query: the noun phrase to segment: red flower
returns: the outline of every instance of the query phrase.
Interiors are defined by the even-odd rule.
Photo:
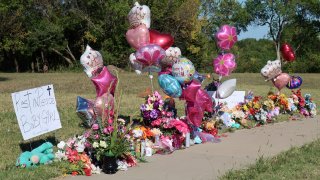
[[[73,176],[75,176],[79,174],[77,171],[74,171],[70,174]]]
[[[86,176],[91,176],[92,175],[91,170],[91,168],[85,168],[84,171]]]
[[[250,110],[249,108],[250,114],[255,115],[255,111],[254,108],[250,108]]]
[[[65,149],[67,150],[67,153],[66,154],[68,159],[71,163],[75,163],[79,161],[80,159],[80,157],[77,151],[75,150],[73,150],[69,148]]]

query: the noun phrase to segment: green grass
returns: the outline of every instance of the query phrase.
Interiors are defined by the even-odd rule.
[[[298,179],[319,179],[320,175],[320,158],[319,154],[320,148],[320,140],[315,141],[298,148],[294,147],[289,150],[271,158],[259,158],[256,163],[243,170],[231,170],[219,179],[224,180],[229,180],[233,179],[242,180],[251,180],[255,179],[259,180],[284,179],[291,179],[289,180]]]
[[[95,89],[89,78],[83,73],[56,73],[38,74],[24,73],[18,74],[0,73],[0,145],[1,143],[0,153],[2,157],[0,161],[0,179],[22,179],[26,177],[31,177],[35,179],[46,179],[57,176],[61,174],[61,168],[56,164],[49,167],[45,166],[34,169],[30,171],[14,168],[15,161],[21,152],[19,144],[24,143],[28,144],[30,141],[23,141],[16,118],[13,107],[10,93],[53,83],[59,112],[63,128],[51,133],[37,137],[31,140],[45,139],[49,136],[54,136],[59,140],[64,140],[76,134],[82,133],[83,129],[78,125],[81,121],[77,116],[75,112],[76,101],[76,97],[79,96],[89,99],[95,99]],[[145,100],[136,96],[150,86],[150,80],[146,74],[139,76],[133,73],[120,73],[121,82],[120,87],[123,92],[121,110],[120,114],[126,116],[136,113],[139,109],[139,105]],[[253,74],[247,73],[245,74],[232,74],[229,78],[237,78],[237,90],[252,90],[257,95],[265,96],[273,85],[269,82],[265,82],[260,74]],[[320,92],[317,88],[317,83],[320,79],[319,74],[301,74],[305,84],[302,85],[303,93],[311,93],[315,101],[319,104],[320,100]],[[177,100],[176,103],[178,107],[179,114],[183,115],[184,102]],[[157,83],[157,77],[153,77],[155,90],[162,92]],[[284,92],[289,95],[291,91],[285,90]],[[210,83],[207,80],[204,84]]]

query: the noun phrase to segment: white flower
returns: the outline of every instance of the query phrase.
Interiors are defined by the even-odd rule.
[[[127,171],[128,170],[128,166],[126,162],[117,160],[118,168],[118,170],[125,171]]]
[[[60,141],[57,145],[58,148],[60,149],[64,149],[64,148],[66,144],[64,141]]]
[[[95,142],[92,144],[93,148],[98,148],[99,147],[99,143]]]
[[[91,170],[92,174],[100,174],[101,172],[101,168],[100,170],[99,166],[95,166],[94,164],[91,164],[90,168],[91,166]]]
[[[162,134],[161,130],[157,128],[153,128],[152,130],[151,128],[151,132],[156,136],[157,135],[161,135]]]
[[[59,161],[63,160],[67,160],[67,156],[66,156],[65,152],[64,152],[60,150],[58,150],[55,154],[55,159]]]
[[[118,120],[119,123],[125,124],[125,120],[120,118]]]
[[[143,135],[143,131],[139,129],[135,129],[132,131],[133,135],[134,138],[138,138],[142,136]]]
[[[84,143],[80,142],[79,142],[76,144],[76,148],[77,152],[83,152],[85,148]]]
[[[100,144],[100,147],[106,148],[107,146],[106,142],[104,141],[100,141],[99,146]]]

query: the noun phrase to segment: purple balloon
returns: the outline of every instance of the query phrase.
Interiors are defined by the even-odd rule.
[[[291,76],[291,77],[287,85],[285,86],[290,89],[294,89],[299,88],[302,84],[303,81],[301,77],[299,76]]]

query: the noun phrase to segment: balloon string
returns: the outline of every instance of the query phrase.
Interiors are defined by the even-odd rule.
[[[149,74],[150,82],[152,90],[152,95],[154,92],[153,79],[153,77],[150,71],[149,70]]]
[[[219,107],[219,102],[220,98],[218,96],[218,89],[221,84],[221,81],[222,77],[223,76],[219,75],[218,81],[217,85],[218,84],[216,91],[216,94],[215,95],[217,100],[217,104]],[[218,111],[216,111],[215,114],[216,116],[218,113]]]

